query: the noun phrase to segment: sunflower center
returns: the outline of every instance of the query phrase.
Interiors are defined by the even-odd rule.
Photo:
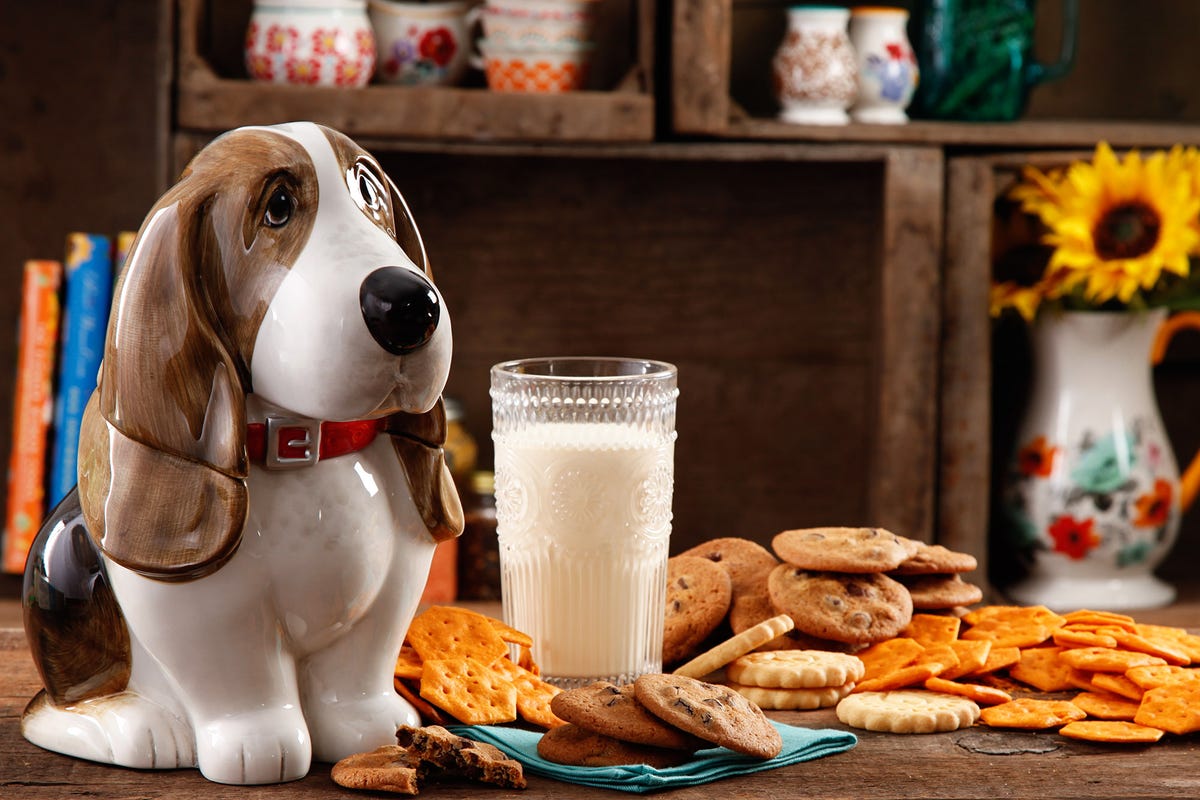
[[[1158,241],[1161,227],[1160,215],[1149,205],[1139,202],[1131,202],[1115,206],[1105,211],[1093,230],[1093,236],[1097,253],[1104,260],[1136,258],[1152,250]]]

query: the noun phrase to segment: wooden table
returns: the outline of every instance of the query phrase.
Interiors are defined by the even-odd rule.
[[[1106,746],[1068,740],[1055,734],[1000,731],[979,726],[951,733],[905,736],[856,731],[860,742],[852,751],[814,761],[705,785],[657,793],[681,800],[711,800],[715,798],[913,798],[1077,798],[1087,800],[1143,798],[1200,798],[1200,734],[1167,738],[1152,746]],[[66,798],[204,800],[279,798],[343,798],[384,796],[346,790],[332,783],[327,765],[317,763],[304,781],[264,787],[234,787],[209,783],[195,770],[148,772],[95,764],[44,751],[24,741],[19,730],[19,713],[40,685],[21,630],[0,628],[0,799],[58,800]],[[420,796],[435,798],[586,798],[623,796],[617,792],[567,784],[530,775],[528,790],[519,793],[465,784],[430,785]],[[1142,621],[1200,628],[1200,589],[1197,585],[1178,605],[1135,615]],[[811,712],[771,712],[777,720],[802,726],[844,728],[830,710]]]

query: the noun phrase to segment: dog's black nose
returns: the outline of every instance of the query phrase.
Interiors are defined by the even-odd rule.
[[[377,269],[365,278],[360,289],[360,304],[363,317],[373,338],[390,353],[397,355],[409,353],[423,346],[432,338],[440,317],[440,305],[437,294],[426,279],[409,269],[390,266]]]

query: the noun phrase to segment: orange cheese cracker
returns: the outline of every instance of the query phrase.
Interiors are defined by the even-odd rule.
[[[957,640],[962,621],[958,617],[918,613],[913,615],[908,626],[901,632],[901,636],[910,638],[927,647],[937,644],[944,644],[951,643]]]
[[[1091,717],[1106,720],[1123,720],[1132,721],[1139,707],[1139,702],[1106,693],[1088,692],[1083,692],[1072,698],[1071,702],[1082,709]]]
[[[936,675],[943,668],[940,662],[930,662],[922,664],[916,664],[888,672],[877,677],[860,681],[851,691],[852,693],[871,692],[885,692],[923,684],[927,679]]]
[[[1143,636],[1139,634],[1120,631],[1112,634],[1119,646],[1127,650],[1150,654],[1162,658],[1168,665],[1183,666],[1192,662],[1188,654],[1178,647],[1169,639],[1151,636]]]
[[[1070,627],[1064,627],[1054,631],[1052,637],[1055,644],[1064,647],[1086,647],[1093,646],[1097,647],[1116,648],[1119,642],[1113,636],[1095,631],[1074,629]]]
[[[1132,681],[1125,675],[1121,675],[1114,673],[1092,673],[1091,682],[1094,687],[1120,696],[1131,700],[1140,701],[1145,690]]]
[[[1107,743],[1152,743],[1160,740],[1163,734],[1162,730],[1125,721],[1082,720],[1068,723],[1058,731],[1062,736],[1082,740]]]
[[[493,724],[516,721],[517,717],[517,689],[512,683],[488,665],[472,658],[430,659],[424,662],[419,695],[466,724]]]
[[[1019,661],[1008,670],[1012,678],[1046,692],[1064,691],[1075,687],[1071,674],[1071,667],[1060,658],[1064,648],[1051,646],[1026,649],[1021,652]]]
[[[502,658],[492,665],[492,669],[510,681],[517,690],[516,705],[519,716],[526,721],[547,728],[557,727],[566,723],[551,710],[551,701],[561,690],[557,687],[544,681],[538,676],[506,658]]]
[[[1200,680],[1200,669],[1189,668],[1167,665],[1147,665],[1130,668],[1123,676],[1143,690],[1154,689],[1177,681]]]
[[[1020,660],[1021,652],[1019,648],[1007,646],[998,647],[991,646],[984,664],[971,674],[978,675],[993,673],[1011,666]]]
[[[1162,658],[1143,653],[1105,648],[1089,647],[1065,650],[1060,653],[1059,658],[1067,664],[1078,669],[1105,672],[1123,673],[1133,667],[1166,663]]]
[[[1041,606],[990,606],[968,613],[963,619],[971,626],[961,634],[961,638],[970,640],[983,639],[991,641],[994,647],[1031,647],[1041,644],[1051,637],[1053,631],[1065,624],[1065,619]]]
[[[394,674],[396,678],[419,680],[422,672],[422,659],[410,645],[403,645],[401,649],[396,662]]]
[[[966,697],[981,706],[995,705],[1011,701],[1012,698],[1010,694],[1000,689],[976,684],[963,683],[934,676],[926,680],[924,684],[924,688],[934,691]]]
[[[471,658],[488,665],[508,653],[507,645],[485,616],[465,609],[445,606],[432,606],[414,618],[409,627],[407,637],[410,644],[423,661],[459,658]]]
[[[991,649],[991,643],[985,640],[960,640],[948,643],[958,660],[957,665],[944,670],[939,677],[953,679],[972,674],[982,669],[986,662]]]
[[[1069,701],[1061,700],[1044,700],[1029,698],[1019,698],[1009,702],[983,709],[980,717],[988,726],[997,727],[1038,730],[1058,727],[1072,721],[1085,719],[1087,713]]]
[[[856,654],[864,666],[863,681],[881,677],[913,664],[925,651],[924,647],[913,638],[899,637],[876,643]]]
[[[1189,681],[1171,683],[1149,690],[1144,694],[1134,719],[1136,723],[1156,728],[1179,735],[1200,731],[1200,681]]]

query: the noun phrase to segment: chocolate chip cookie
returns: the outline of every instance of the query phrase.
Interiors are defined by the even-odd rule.
[[[779,733],[767,719],[759,707],[727,687],[715,685],[680,675],[650,674],[640,676],[635,683],[635,694],[639,702],[652,713],[672,725],[712,743],[750,756],[767,759],[778,755],[782,749],[782,740]]]
[[[539,739],[537,747],[538,754],[547,761],[576,766],[609,766],[635,764],[645,764],[658,768],[676,766],[690,760],[690,752],[659,748],[627,742],[569,724],[550,729]]]
[[[768,583],[772,603],[793,618],[797,629],[813,636],[854,644],[871,643],[896,636],[911,621],[913,605],[909,591],[900,583],[882,574],[846,574],[805,570],[788,564],[782,564],[772,571]]]
[[[667,561],[667,588],[664,625],[663,664],[672,664],[689,657],[723,620],[729,609],[732,596],[732,582],[728,571],[716,562],[698,556],[676,556]]]
[[[772,546],[781,559],[795,566],[808,570],[853,573],[872,573],[893,570],[917,551],[919,543],[880,528],[827,527],[783,531],[774,537]]]
[[[666,723],[645,709],[636,698],[633,684],[621,686],[603,681],[565,691],[555,696],[551,702],[551,708],[558,717],[583,729],[628,742],[675,750],[694,751],[704,746],[704,742]]]

